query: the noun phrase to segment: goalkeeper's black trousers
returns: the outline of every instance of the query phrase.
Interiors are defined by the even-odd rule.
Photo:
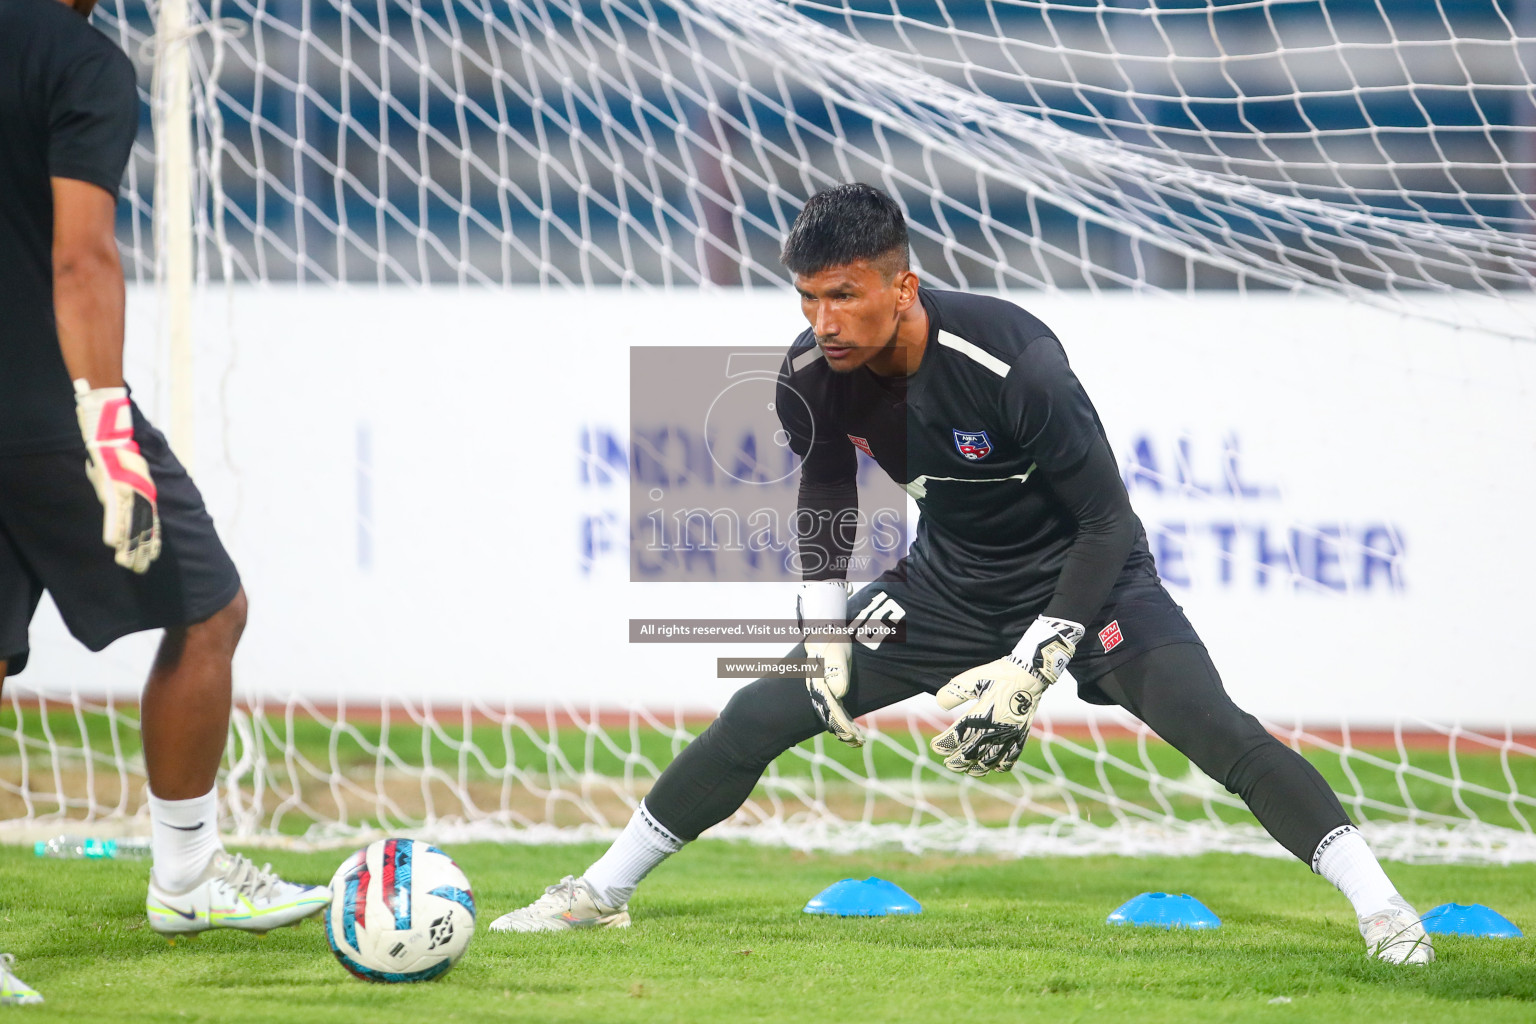
[[[1265,829],[1281,845],[1309,866],[1319,842],[1336,828],[1349,823],[1348,815],[1316,769],[1231,701],[1205,648],[1197,643],[1178,643],[1152,648],[1095,680],[1102,694],[1137,717],[1207,774],[1241,797]],[[771,761],[791,747],[823,731],[801,678],[764,678],[739,689],[715,721],[668,766],[644,801],[651,815],[677,837],[690,840],[738,810]],[[928,690],[868,670],[856,674],[844,705],[855,718]]]

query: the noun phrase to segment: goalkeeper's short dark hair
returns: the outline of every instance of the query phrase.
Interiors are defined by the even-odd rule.
[[[909,267],[909,241],[906,223],[900,207],[891,196],[876,187],[862,183],[848,183],[824,189],[811,197],[800,212],[785,240],[780,256],[781,263],[796,276],[816,274],[830,267],[843,266],[862,259],[878,265],[888,279]]]

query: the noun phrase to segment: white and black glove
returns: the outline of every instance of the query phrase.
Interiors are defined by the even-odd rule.
[[[115,563],[136,573],[145,573],[161,551],[161,536],[156,487],[133,435],[130,405],[125,387],[91,388],[85,379],[73,381],[76,396],[77,417],[88,456],[86,472],[104,509],[102,541],[115,551]]]
[[[847,632],[832,632],[831,629],[843,630],[847,623],[847,585],[842,581],[827,580],[801,582],[797,598],[797,615],[800,628],[805,637],[804,645],[807,658],[821,658],[824,666],[822,677],[806,677],[806,683],[813,707],[827,729],[839,740],[853,747],[863,746],[864,738],[843,706],[842,700],[847,694],[850,681],[851,642]]]
[[[993,771],[1010,771],[1021,754],[1043,693],[1065,669],[1085,631],[1082,624],[1043,616],[1036,619],[1010,654],[956,676],[936,694],[938,702],[946,711],[968,701],[977,702],[947,730],[931,740],[931,749],[943,758],[946,769],[979,777]]]

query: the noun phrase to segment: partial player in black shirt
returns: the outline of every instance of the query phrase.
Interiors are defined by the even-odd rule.
[[[800,654],[823,659],[824,675],[806,680],[762,679],[739,690],[715,722],[663,772],[619,840],[581,879],[568,879],[532,905],[493,922],[492,929],[530,931],[628,923],[627,899],[653,865],[740,807],[773,757],[825,729],[855,747],[863,742],[855,718],[917,694],[935,693],[944,709],[970,705],[932,744],[950,770],[976,775],[1012,769],[1042,697],[1070,666],[1085,699],[1124,707],[1246,802],[1275,840],[1338,886],[1353,903],[1371,954],[1396,962],[1427,962],[1433,952],[1416,915],[1394,888],[1318,771],[1231,702],[1202,643],[1161,584],[1101,422],[1052,331],[1033,315],[1002,299],[925,289],[910,268],[906,224],[894,200],[868,185],[827,189],[807,201],[782,250],[810,328],[795,341],[782,364],[775,405],[794,451],[802,458],[799,507],[800,616],[809,636]],[[910,553],[896,568],[848,598],[845,580],[858,504],[857,451],[865,452],[916,500],[922,515]]]
[[[119,48],[57,0],[7,0],[0,9],[0,137],[0,264],[6,285],[6,312],[0,336],[0,454],[71,448],[81,443],[71,382],[55,327],[53,260],[56,187],[66,194],[59,212],[73,221],[76,210],[97,215],[104,204],[112,205],[139,125],[139,102],[133,65]],[[90,300],[110,317],[111,307],[121,305],[122,281],[118,272],[115,287],[101,286]],[[109,259],[105,252],[68,249],[58,255],[72,267]],[[78,358],[88,358],[91,350],[81,345]]]
[[[29,622],[46,589],[73,635],[94,651],[133,631],[166,630],[143,694],[141,720],[152,829],[153,866],[146,908],[151,928],[173,935],[226,926],[261,932],[317,912],[329,901],[324,887],[295,886],[223,850],[218,834],[216,774],[224,752],[231,704],[231,660],[247,617],[245,593],[196,488],[161,436],[132,402],[123,378],[125,287],[114,234],[117,191],[140,121],[135,69],[124,53],[86,21],[96,0],[0,0],[0,290],[6,314],[0,322],[0,684],[29,662]]]

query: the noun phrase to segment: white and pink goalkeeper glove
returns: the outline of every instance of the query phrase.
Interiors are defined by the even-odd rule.
[[[115,551],[115,563],[136,573],[143,574],[160,553],[161,543],[156,488],[145,460],[133,438],[131,414],[126,387],[91,388],[85,379],[74,380],[78,420],[89,458],[85,469],[104,510],[102,540]]]
[[[1020,756],[1044,691],[1057,680],[1071,659],[1085,631],[1082,624],[1043,616],[1036,619],[1010,654],[956,676],[936,694],[939,705],[948,711],[968,701],[977,702],[947,730],[931,740],[931,749],[944,758],[946,769],[979,777],[994,771],[1009,772]]]

